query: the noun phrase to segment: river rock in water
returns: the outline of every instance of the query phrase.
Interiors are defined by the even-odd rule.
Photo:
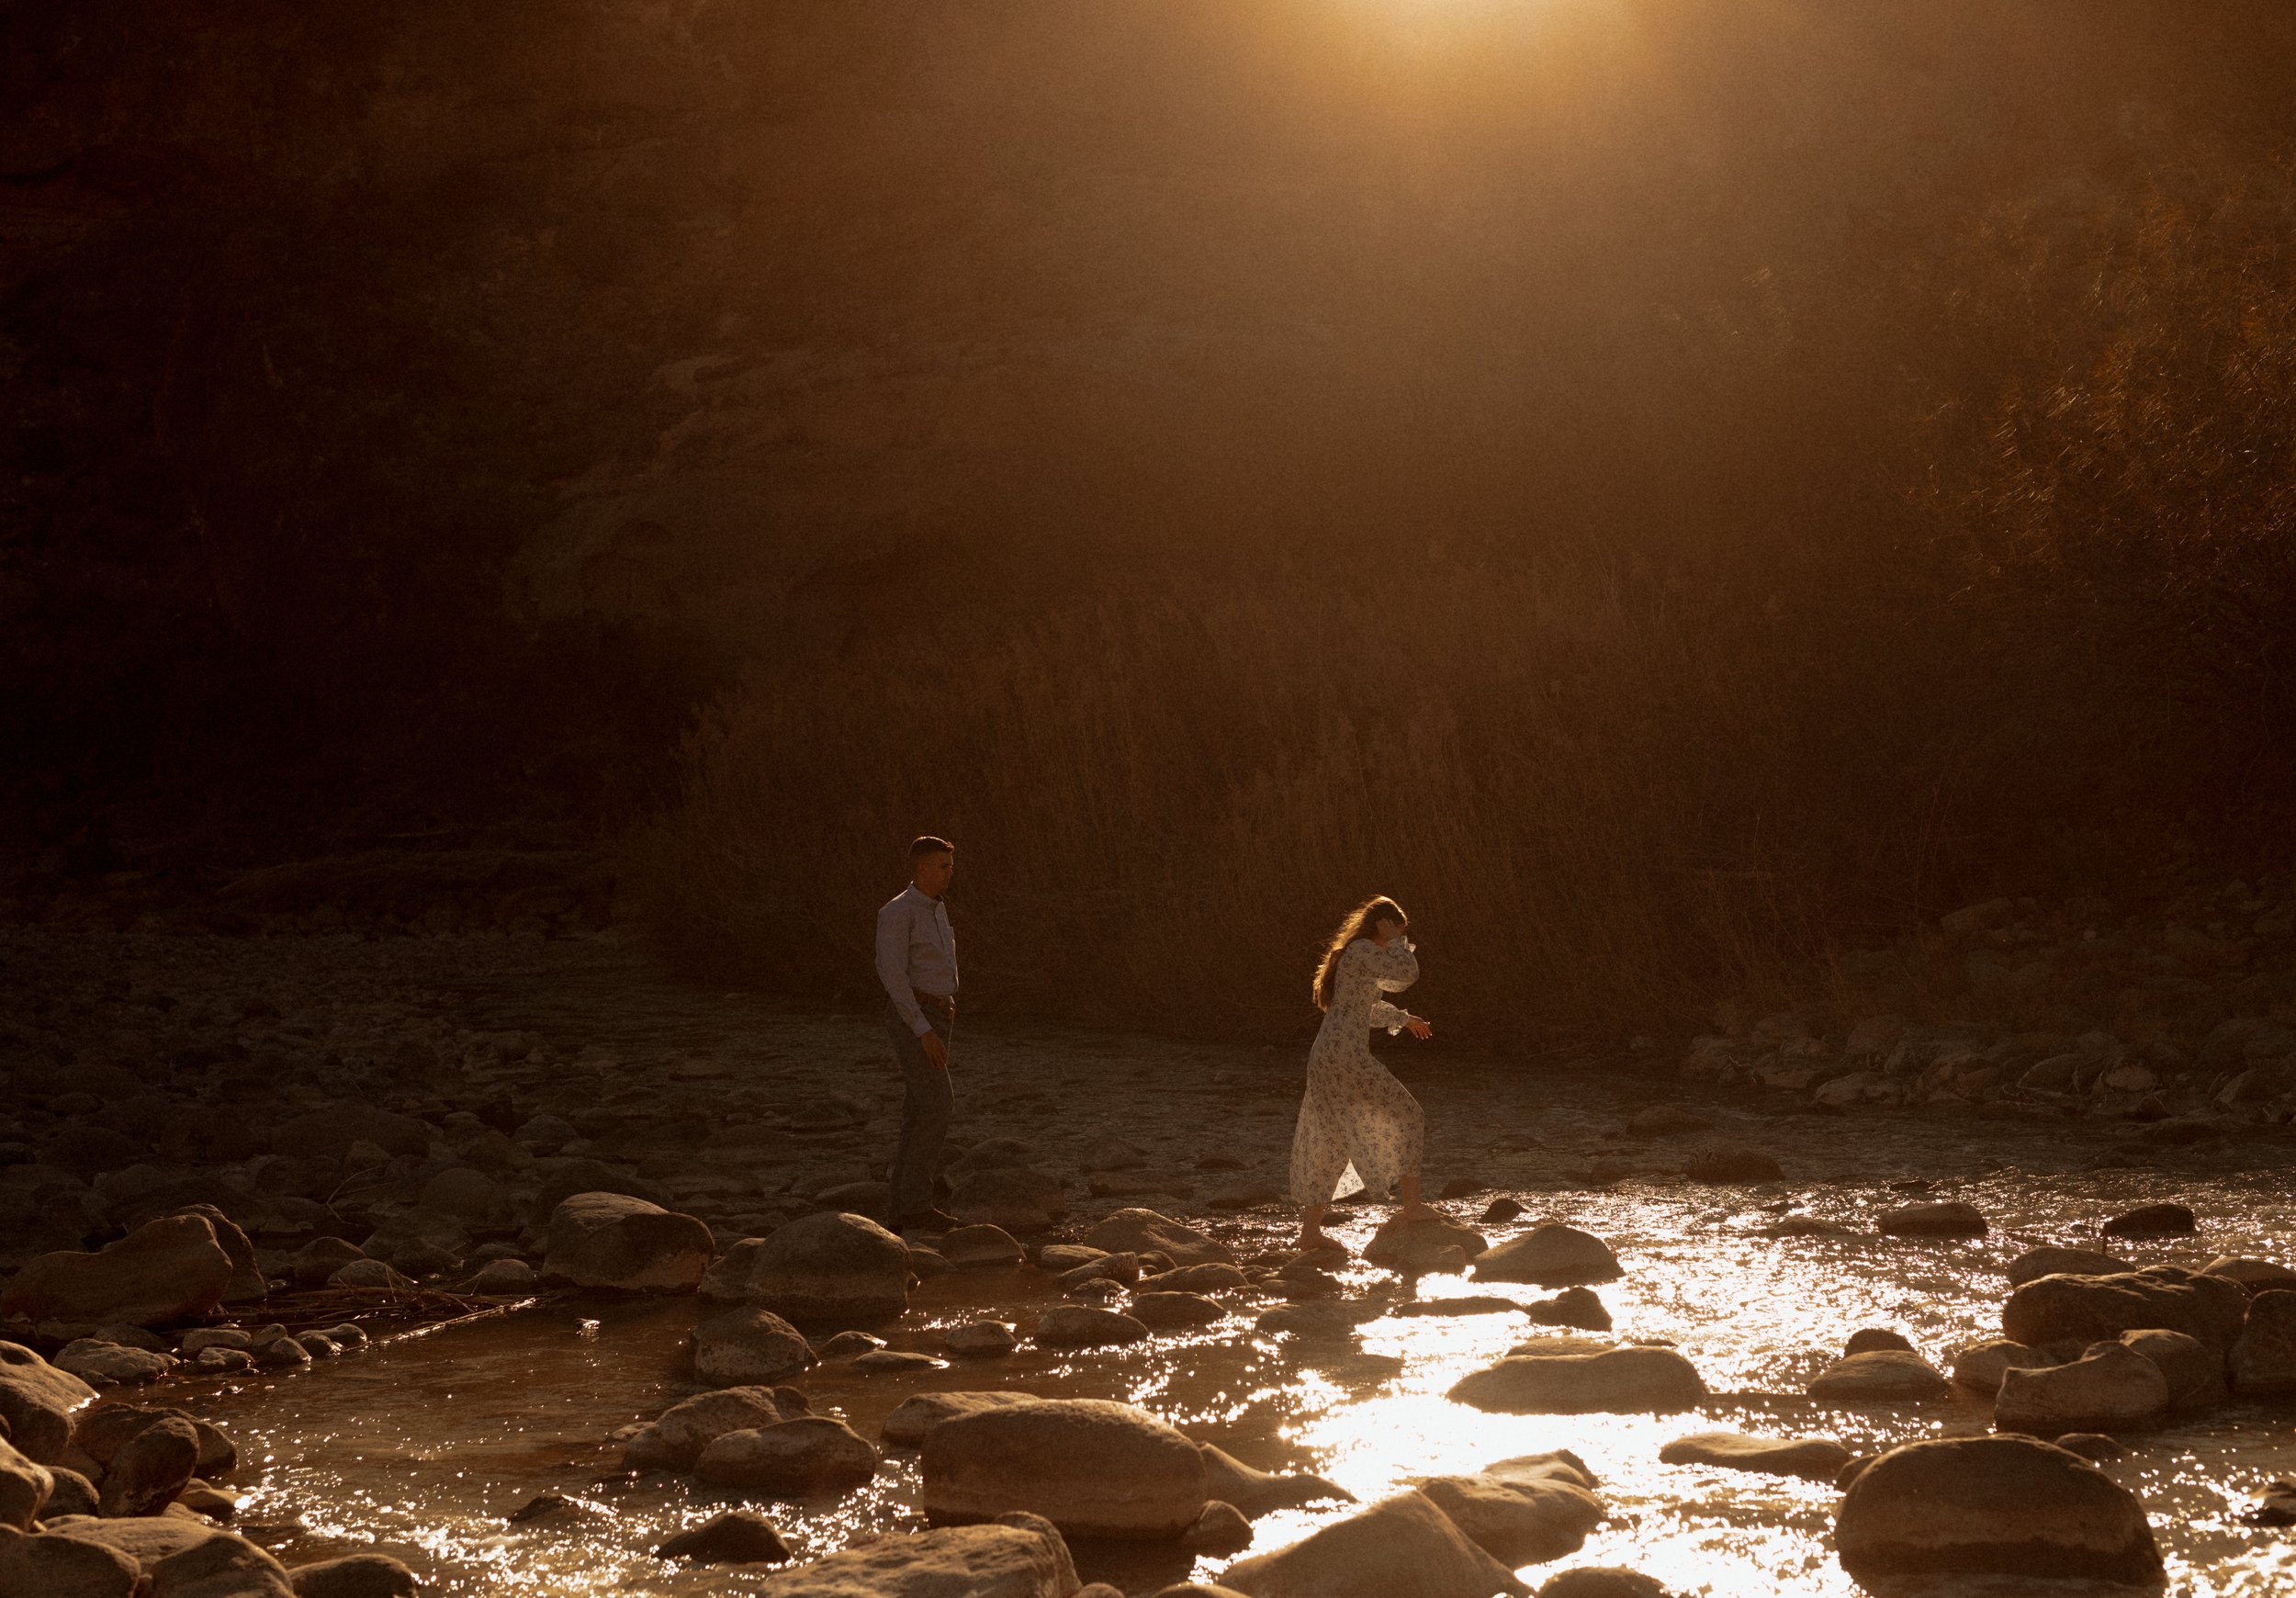
[[[999,1390],[921,1392],[912,1395],[888,1413],[881,1427],[881,1441],[888,1446],[914,1447],[921,1446],[930,1433],[950,1420],[995,1409],[1041,1401],[1036,1394],[1003,1389]]]
[[[1986,1235],[1987,1224],[1982,1214],[1970,1204],[1957,1201],[1940,1201],[1896,1207],[1884,1212],[1878,1219],[1878,1229],[1885,1235],[1922,1237],[1981,1237]]]
[[[411,1570],[400,1561],[378,1553],[359,1553],[297,1567],[289,1574],[296,1598],[413,1598],[421,1589]]]
[[[627,1195],[592,1192],[570,1196],[557,1206],[548,1221],[544,1275],[582,1288],[649,1292],[682,1292],[697,1287],[709,1266],[715,1248],[712,1233],[703,1221]]]
[[[1588,1488],[1562,1480],[1533,1480],[1480,1474],[1433,1478],[1418,1484],[1418,1490],[1472,1541],[1509,1569],[1559,1558],[1576,1550],[1605,1515],[1601,1501]]]
[[[1668,1412],[1692,1407],[1706,1395],[1706,1386],[1691,1362],[1673,1350],[1655,1347],[1617,1347],[1598,1352],[1544,1355],[1512,1354],[1488,1368],[1468,1375],[1448,1390],[1453,1401],[1488,1411],[1516,1413]]]
[[[1250,1522],[1235,1506],[1215,1499],[1208,1502],[1202,1514],[1183,1538],[1184,1547],[1191,1552],[1220,1557],[1234,1554],[1250,1546],[1255,1535]]]
[[[1550,1222],[1534,1228],[1531,1232],[1496,1245],[1473,1259],[1473,1276],[1479,1280],[1524,1282],[1552,1287],[1609,1281],[1624,1275],[1615,1254],[1602,1239],[1579,1229]]]
[[[1214,1299],[1197,1293],[1179,1291],[1144,1291],[1134,1294],[1128,1308],[1131,1317],[1151,1331],[1207,1325],[1223,1319],[1228,1313],[1226,1307]]]
[[[874,1475],[878,1462],[877,1450],[839,1421],[825,1416],[803,1415],[763,1427],[725,1433],[710,1441],[697,1457],[693,1469],[697,1480],[710,1484],[740,1487],[788,1498],[842,1491],[864,1483]]]
[[[1049,1522],[1030,1514],[999,1516],[994,1524],[941,1528],[922,1533],[883,1536],[767,1579],[753,1589],[758,1598],[946,1598],[952,1593],[997,1598],[1071,1598],[1079,1588],[1073,1562],[1062,1536]]]
[[[2008,1277],[2013,1288],[2045,1276],[2059,1275],[2094,1276],[2124,1274],[2135,1269],[2132,1264],[2099,1251],[2057,1246],[2041,1246],[2024,1251],[2013,1259],[2008,1266]]]
[[[1322,1477],[1306,1473],[1278,1474],[1255,1469],[1210,1444],[1197,1445],[1205,1464],[1207,1498],[1232,1504],[1247,1516],[1256,1516],[1277,1509],[1330,1501],[1353,1501],[1353,1495]]]
[[[31,1349],[11,1342],[0,1341],[0,1421],[6,1424],[12,1444],[27,1457],[39,1464],[58,1464],[71,1439],[74,1412],[96,1397],[96,1389],[74,1376],[56,1369]]]
[[[1472,1228],[1446,1217],[1409,1221],[1398,1215],[1382,1223],[1364,1248],[1362,1257],[1367,1263],[1394,1271],[1412,1274],[1450,1269],[1460,1257],[1470,1260],[1488,1250],[1488,1239]]]
[[[2079,1360],[2043,1369],[2013,1369],[2006,1372],[1995,1401],[1996,1427],[2051,1437],[2069,1432],[2125,1430],[2156,1424],[2169,1406],[2169,1387],[2158,1366],[2118,1342],[2096,1345]]]
[[[951,1355],[967,1357],[994,1357],[1013,1353],[1019,1347],[1019,1341],[1011,1325],[993,1321],[977,1321],[946,1330],[942,1335],[942,1347]]]
[[[79,1332],[115,1322],[151,1326],[201,1317],[219,1310],[233,1276],[232,1263],[204,1216],[173,1214],[148,1221],[95,1254],[66,1251],[41,1255],[24,1266],[0,1291],[0,1319],[54,1323]]]
[[[924,1508],[935,1521],[973,1521],[1019,1510],[1042,1516],[1069,1536],[1139,1538],[1177,1537],[1198,1520],[1208,1500],[1205,1465],[1196,1445],[1175,1428],[1133,1406],[1097,1400],[1042,1400],[1034,1402],[991,1408],[942,1422],[924,1440],[921,1465]]]
[[[2046,1368],[2060,1362],[2046,1354],[2010,1340],[1998,1339],[1975,1345],[1955,1355],[1951,1367],[1952,1380],[1974,1391],[1990,1394],[1998,1392],[2006,1373],[2010,1370]]]
[[[1918,1355],[1893,1349],[1884,1349],[1847,1356],[1834,1362],[1809,1382],[1806,1390],[1811,1398],[1839,1402],[1887,1401],[1919,1401],[1945,1397],[1950,1390],[1946,1378]]]
[[[2001,1325],[2009,1339],[2039,1348],[2060,1341],[2086,1345],[2115,1339],[2125,1331],[2156,1327],[2183,1332],[2217,1349],[2228,1351],[2240,1334],[2250,1305],[2247,1291],[2230,1280],[2163,1266],[2110,1277],[2051,1276],[2032,1281],[2014,1289],[2004,1305]]]
[[[745,1306],[704,1320],[696,1324],[690,1340],[695,1379],[714,1386],[772,1385],[793,1377],[815,1364],[813,1352],[801,1334],[784,1319],[763,1309]]]
[[[1050,1307],[1040,1315],[1032,1339],[1041,1347],[1064,1349],[1117,1345],[1141,1341],[1150,1334],[1144,1322],[1116,1311],[1080,1304],[1065,1304]]]
[[[1133,1208],[1116,1210],[1095,1224],[1085,1235],[1086,1244],[1113,1253],[1142,1255],[1154,1252],[1166,1255],[1175,1266],[1205,1264],[1235,1264],[1233,1251],[1209,1236],[1154,1210]]]
[[[1209,1294],[1241,1289],[1249,1285],[1249,1280],[1241,1268],[1231,1265],[1214,1263],[1179,1266],[1140,1278],[1135,1286],[1142,1291],[1161,1291]]]
[[[2192,1412],[2215,1407],[2228,1397],[2225,1358],[2216,1351],[2187,1334],[2158,1328],[2146,1328],[2125,1333],[2118,1341],[2155,1365],[2167,1381],[2171,1412]]]
[[[671,1406],[653,1422],[629,1435],[624,1444],[624,1468],[633,1470],[658,1469],[690,1470],[704,1447],[714,1439],[729,1432],[767,1427],[806,1413],[806,1405],[795,1390],[746,1386],[701,1394]]]
[[[2188,1234],[2197,1231],[2197,1217],[2189,1208],[2178,1203],[2156,1203],[2144,1206],[2113,1216],[2105,1222],[2101,1230],[2105,1236],[2151,1236]]]
[[[1222,1573],[1220,1583],[1254,1598],[1490,1598],[1492,1594],[1528,1595],[1529,1588],[1469,1537],[1426,1495],[1413,1491],[1390,1498],[1283,1548],[1240,1561]]]
[[[857,1215],[826,1211],[794,1220],[763,1239],[746,1239],[731,1246],[702,1279],[701,1291],[708,1300],[755,1304],[782,1315],[801,1327],[860,1326],[891,1320],[906,1310],[910,1272],[908,1249],[899,1238],[873,1221]]]
[[[118,1344],[84,1338],[66,1345],[55,1356],[54,1366],[96,1387],[137,1385],[150,1382],[166,1374],[178,1362],[171,1356]]]
[[[1613,1327],[1613,1319],[1599,1296],[1589,1287],[1572,1287],[1551,1298],[1521,1307],[1522,1311],[1533,1323],[1595,1332],[1607,1332]]]
[[[1671,1598],[1670,1591],[1655,1579],[1642,1573],[1619,1567],[1581,1567],[1555,1574],[1537,1590],[1537,1598]]]
[[[102,1482],[98,1512],[107,1517],[153,1514],[174,1499],[197,1472],[199,1452],[198,1434],[187,1420],[168,1415],[139,1429],[112,1454]]]
[[[2233,1390],[2245,1399],[2283,1399],[2296,1395],[2296,1291],[2271,1289],[2257,1294],[2251,1302],[2241,1333],[2230,1350],[2229,1369]]]
[[[132,1598],[143,1578],[133,1557],[94,1542],[53,1533],[27,1533],[0,1525],[0,1593],[25,1598]]]
[[[1850,1451],[1837,1441],[1824,1438],[1779,1438],[1724,1431],[1694,1434],[1671,1441],[1660,1449],[1659,1460],[1667,1464],[1702,1464],[1769,1474],[1795,1476],[1830,1482],[1851,1458]]]
[[[1911,1574],[1998,1574],[2159,1583],[2164,1564],[2140,1501],[2088,1461],[2054,1446],[2021,1437],[1996,1436],[1924,1441],[1896,1448],[1874,1460],[1850,1487],[1839,1508],[1834,1538],[1843,1570],[1862,1581]]]
[[[794,1556],[771,1523],[752,1512],[736,1510],[720,1513],[701,1525],[675,1534],[654,1551],[656,1559],[677,1559],[703,1564],[784,1562]]]

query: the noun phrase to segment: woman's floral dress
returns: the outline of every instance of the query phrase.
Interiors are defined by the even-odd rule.
[[[1414,948],[1399,936],[1383,947],[1369,939],[1356,939],[1340,955],[1330,1005],[1310,1054],[1305,1096],[1298,1121],[1289,1168],[1290,1197],[1302,1205],[1322,1204],[1361,1190],[1383,1198],[1399,1177],[1419,1172],[1424,1139],[1424,1112],[1413,1096],[1371,1054],[1368,1033],[1377,1026],[1394,1035],[1414,1018],[1379,996],[1409,987],[1419,976]]]

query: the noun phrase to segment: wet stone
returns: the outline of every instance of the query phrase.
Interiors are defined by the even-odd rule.
[[[673,1535],[654,1551],[657,1558],[710,1564],[785,1562],[793,1555],[772,1524],[752,1512],[734,1510],[722,1513],[702,1524]]]
[[[946,1362],[921,1352],[887,1349],[879,1349],[861,1354],[851,1361],[852,1368],[861,1373],[876,1375],[905,1372],[916,1372],[947,1367]]]
[[[289,1572],[295,1598],[414,1598],[420,1589],[413,1573],[400,1560],[377,1553],[361,1553],[300,1566]]]
[[[1521,1236],[1496,1244],[1473,1261],[1473,1275],[1480,1280],[1526,1282],[1553,1287],[1609,1281],[1624,1274],[1609,1245],[1594,1235],[1559,1223],[1546,1223]]]
[[[1931,1238],[1981,1237],[1986,1235],[1988,1226],[1983,1215],[1971,1205],[1955,1200],[1896,1207],[1880,1215],[1877,1227],[1885,1235]]]
[[[1150,1335],[1148,1326],[1133,1317],[1109,1310],[1077,1304],[1050,1307],[1040,1317],[1031,1339],[1041,1347],[1070,1349],[1122,1345],[1140,1341]]]
[[[1660,1448],[1658,1458],[1665,1464],[1705,1464],[1728,1469],[1832,1481],[1851,1458],[1849,1450],[1831,1439],[1789,1439],[1720,1431],[1696,1434],[1673,1440]]]
[[[1590,1288],[1574,1286],[1551,1298],[1520,1307],[1522,1312],[1534,1323],[1596,1332],[1609,1331],[1613,1325],[1612,1316],[1597,1293]]]
[[[1831,1364],[1808,1383],[1806,1390],[1812,1399],[1851,1403],[1870,1402],[1924,1401],[1946,1397],[1951,1390],[1945,1378],[1917,1354],[1885,1349],[1848,1356]]]
[[[2066,1247],[2044,1246],[2027,1250],[2011,1261],[2007,1270],[2012,1288],[2049,1275],[2113,1275],[2131,1271],[2134,1266],[2111,1255],[2096,1251]]]
[[[942,1345],[949,1354],[969,1357],[990,1357],[1011,1354],[1019,1345],[1011,1326],[999,1322],[981,1321],[949,1329],[942,1335]]]
[[[2189,1208],[2180,1204],[2165,1202],[2144,1206],[2113,1216],[2103,1224],[2102,1231],[2105,1236],[2153,1236],[2193,1233],[2198,1228],[2197,1218]]]

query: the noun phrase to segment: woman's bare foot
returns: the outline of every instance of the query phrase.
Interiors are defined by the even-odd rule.
[[[1423,1202],[1420,1197],[1420,1182],[1416,1174],[1401,1178],[1397,1186],[1397,1195],[1401,1202],[1401,1219],[1407,1223],[1444,1219],[1440,1213]]]
[[[1401,1212],[1401,1219],[1407,1223],[1444,1220],[1443,1214],[1424,1203],[1414,1202],[1404,1205]]]
[[[1298,1241],[1298,1252],[1304,1254],[1333,1252],[1346,1254],[1347,1250],[1343,1243],[1319,1229],[1303,1231]]]

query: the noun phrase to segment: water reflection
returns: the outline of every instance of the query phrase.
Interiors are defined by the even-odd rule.
[[[1259,1467],[1315,1469],[1369,1502],[1419,1478],[1558,1447],[1575,1449],[1600,1476],[1612,1516],[1570,1563],[1632,1565],[1685,1593],[1832,1598],[1854,1592],[1828,1546],[1836,1496],[1825,1484],[1656,1462],[1662,1443],[1705,1426],[1834,1436],[1854,1450],[1986,1427],[1985,1407],[1968,1401],[1898,1409],[1825,1410],[1798,1396],[1803,1383],[1860,1326],[1893,1325],[1935,1359],[1996,1330],[2006,1261],[2032,1244],[2093,1241],[2095,1217],[2137,1202],[2175,1196],[2214,1217],[2206,1241],[2130,1244],[2133,1258],[2200,1260],[2215,1253],[2285,1254],[2291,1201],[2266,1180],[2182,1181],[2172,1194],[2152,1175],[2032,1178],[2006,1174],[1954,1189],[1997,1219],[1994,1236],[1975,1244],[1926,1244],[1866,1237],[1764,1239],[1755,1230],[1774,1214],[1701,1188],[1567,1195],[1568,1219],[1612,1239],[1628,1275],[1601,1289],[1622,1338],[1671,1341],[1699,1367],[1716,1396],[1694,1416],[1491,1416],[1447,1402],[1443,1392],[1530,1331],[1521,1315],[1386,1316],[1363,1325],[1358,1345],[1254,1340],[1248,1311],[1187,1336],[1064,1357],[1037,1353],[871,1378],[831,1365],[805,1381],[816,1403],[873,1438],[885,1412],[916,1390],[1012,1386],[1053,1395],[1129,1398]],[[609,1435],[684,1394],[680,1349],[695,1306],[674,1301],[542,1307],[392,1341],[368,1355],[288,1379],[215,1390],[206,1407],[242,1438],[247,1522],[304,1525],[280,1550],[292,1561],[373,1546],[409,1560],[445,1595],[687,1594],[750,1592],[769,1571],[668,1566],[648,1554],[667,1535],[748,1499],[665,1475],[614,1478]],[[2296,1591],[2296,1559],[2283,1535],[2240,1525],[2235,1516],[2265,1480],[2296,1471],[2296,1431],[2261,1412],[2229,1412],[2206,1424],[2163,1434],[2106,1469],[2144,1496],[2170,1561],[2173,1591],[2245,1597]],[[830,1504],[764,1506],[801,1555],[832,1551],[866,1534],[918,1525],[914,1457],[895,1452],[869,1491]],[[990,1308],[1025,1328],[1051,1289],[1034,1272],[1000,1271],[948,1276],[926,1284],[893,1345],[933,1348],[933,1331]],[[1170,1556],[1079,1549],[1086,1571],[1143,1592],[1178,1577]],[[1805,1212],[1858,1226],[1894,1194],[1847,1187],[1805,1194]],[[1255,1548],[1277,1547],[1345,1510],[1322,1504],[1262,1518]],[[1422,1297],[1540,1293],[1451,1278],[1421,1280]],[[1223,1229],[1246,1251],[1280,1246],[1273,1228],[1244,1222]],[[572,1501],[516,1525],[506,1517],[546,1489]],[[1349,1270],[1352,1289],[1380,1286],[1379,1272]],[[1360,1243],[1367,1217],[1342,1232]]]

